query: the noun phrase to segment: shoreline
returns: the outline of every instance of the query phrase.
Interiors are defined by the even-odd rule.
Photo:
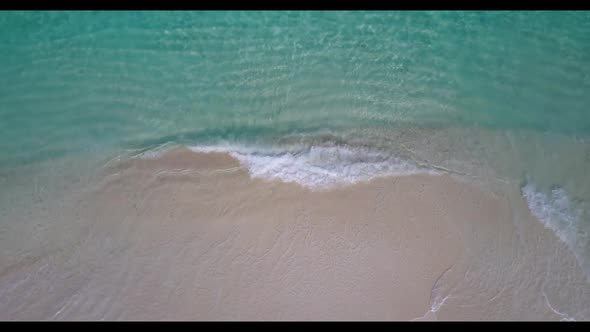
[[[527,211],[522,197],[498,194],[447,175],[414,175],[375,178],[369,181],[316,192],[296,184],[252,178],[231,155],[220,153],[199,153],[177,148],[154,159],[129,159],[106,167],[100,181],[52,218],[63,218],[54,228],[55,232],[77,221],[80,231],[75,241],[50,254],[1,269],[0,290],[5,290],[7,300],[0,305],[1,319],[214,320],[398,320],[433,319],[448,320],[556,320],[568,318],[587,319],[590,290],[574,257],[563,244]],[[535,278],[541,273],[548,274],[540,285]]]

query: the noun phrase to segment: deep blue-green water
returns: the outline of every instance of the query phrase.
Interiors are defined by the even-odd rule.
[[[0,170],[4,183],[28,184],[11,178],[16,171],[70,158],[97,159],[96,167],[115,157],[131,155],[177,144],[238,152],[254,174],[308,184],[325,184],[344,179],[349,182],[381,172],[407,171],[418,164],[477,177],[519,183],[533,213],[573,248],[587,268],[589,222],[586,204],[590,195],[590,12],[157,12],[0,12]],[[0,205],[7,209],[13,189],[4,184]],[[95,165],[90,162],[68,165],[82,173],[91,171]]]

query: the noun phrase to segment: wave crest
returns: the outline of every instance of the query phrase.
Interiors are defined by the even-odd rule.
[[[309,188],[323,188],[356,183],[362,181],[368,181],[376,177],[393,175],[398,176],[417,174],[439,174],[440,172],[382,152],[344,146],[323,146],[297,147],[274,149],[214,146],[192,146],[191,150],[197,152],[225,152],[237,159],[249,172],[252,177],[272,180],[277,179],[285,182],[296,183]]]

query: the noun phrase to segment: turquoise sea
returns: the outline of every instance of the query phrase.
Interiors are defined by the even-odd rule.
[[[357,181],[384,173],[406,172],[421,168],[444,170],[485,182],[518,184],[532,213],[572,249],[581,265],[590,276],[590,36],[590,12],[465,12],[461,11],[417,12],[228,11],[40,12],[0,12],[0,208],[0,237],[10,237],[11,216],[78,180],[88,176],[112,160],[156,152],[169,146],[184,145],[199,150],[220,150],[236,153],[255,175],[315,186]]]

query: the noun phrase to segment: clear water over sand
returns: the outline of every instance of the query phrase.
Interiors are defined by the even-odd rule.
[[[590,177],[586,176],[590,165],[590,66],[590,15],[582,12],[8,12],[0,14],[0,70],[5,83],[0,88],[0,319],[513,319],[584,320],[590,318]]]

